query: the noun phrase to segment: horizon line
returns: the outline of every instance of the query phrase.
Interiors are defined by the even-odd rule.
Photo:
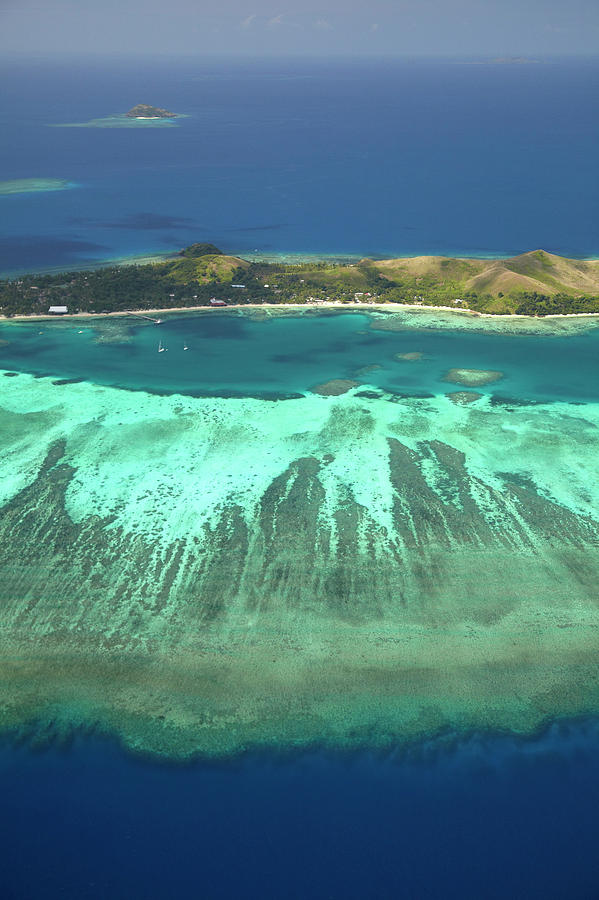
[[[43,52],[2,50],[3,62],[60,61],[66,62],[70,60],[88,61],[109,60],[117,58],[124,60],[142,59],[167,61],[196,62],[234,61],[247,62],[291,61],[366,61],[424,61],[485,62],[512,65],[537,63],[556,60],[578,60],[599,61],[599,52],[548,52],[536,53],[532,51],[519,53],[497,51],[473,54],[415,52],[411,51],[399,52],[362,53],[351,51],[320,53],[290,52],[277,54],[226,52],[172,52],[160,50],[147,51],[143,49],[104,52],[83,50],[79,52],[47,51]]]

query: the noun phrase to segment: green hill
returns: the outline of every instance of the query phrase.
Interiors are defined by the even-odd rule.
[[[539,250],[523,254],[511,259],[495,261],[481,272],[469,279],[466,285],[468,289],[486,291],[493,294],[524,291],[539,291],[546,294],[567,293],[577,294],[582,293],[599,294],[599,260],[572,260]]]
[[[372,266],[383,275],[391,280],[420,279],[435,282],[438,286],[449,285],[465,292],[487,293],[494,296],[535,291],[550,295],[561,293],[576,295],[583,294],[599,294],[599,260],[573,260],[538,250],[525,253],[513,258],[492,260],[476,259],[459,259],[430,256],[372,262]]]
[[[460,258],[433,256],[376,260],[365,258],[354,264],[339,265],[328,261],[297,264],[251,264],[247,278],[255,278],[256,282],[275,283],[283,303],[286,296],[294,302],[328,299],[410,303],[417,302],[436,305],[460,305],[480,311],[500,314],[513,312],[546,314],[550,312],[589,312],[599,308],[599,260],[574,260],[537,250],[507,259]]]
[[[238,257],[228,256],[219,252],[214,254],[207,254],[197,257],[182,257],[172,262],[156,264],[162,274],[179,284],[187,284],[191,282],[210,283],[225,283],[233,281],[235,273],[242,269],[247,269],[250,264],[246,261]]]

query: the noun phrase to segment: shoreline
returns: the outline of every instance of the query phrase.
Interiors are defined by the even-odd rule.
[[[339,310],[388,312],[392,313],[412,310],[441,311],[483,319],[498,320],[529,320],[537,322],[545,320],[599,318],[599,312],[587,313],[556,313],[543,316],[531,316],[512,313],[506,314],[480,312],[469,308],[424,304],[378,303],[361,303],[324,302],[316,304],[312,303],[300,304],[269,303],[247,304],[228,304],[224,307],[198,306],[170,307],[97,313],[85,312],[58,314],[27,314],[11,316],[0,315],[0,321],[53,321],[69,319],[102,319],[131,316],[138,317],[166,314],[204,311],[221,313],[227,310],[259,309],[276,310]]]

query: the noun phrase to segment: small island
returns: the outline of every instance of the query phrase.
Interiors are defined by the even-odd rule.
[[[165,109],[145,104],[137,104],[124,115],[128,118],[141,119],[153,119],[176,118],[177,114],[169,111]]]
[[[75,185],[65,179],[57,178],[25,178],[0,181],[0,195],[8,195],[24,193],[37,193],[64,190]]]

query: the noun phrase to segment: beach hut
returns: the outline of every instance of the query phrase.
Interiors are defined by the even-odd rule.
[[[48,310],[49,314],[63,315],[68,313],[68,309],[67,306],[50,306]]]

